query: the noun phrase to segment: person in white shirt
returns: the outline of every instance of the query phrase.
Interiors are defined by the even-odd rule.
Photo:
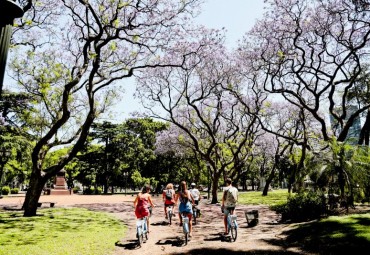
[[[196,188],[196,184],[194,183],[195,182],[191,183],[191,189],[188,190],[191,192],[191,193],[194,199],[195,205],[198,205],[201,198],[200,193],[200,191]]]

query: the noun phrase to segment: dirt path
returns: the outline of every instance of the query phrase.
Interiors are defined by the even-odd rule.
[[[137,246],[135,225],[136,219],[133,210],[133,198],[123,203],[115,204],[111,203],[87,204],[73,205],[100,211],[106,211],[113,214],[127,225],[128,231],[123,239],[117,241],[115,255],[132,255],[177,254],[279,254],[283,253],[290,254],[309,254],[294,248],[285,248],[277,244],[281,242],[284,237],[281,233],[290,226],[278,223],[279,216],[265,206],[238,206],[236,210],[239,225],[237,242],[231,242],[222,235],[223,231],[222,213],[219,205],[212,205],[203,200],[199,206],[203,214],[199,219],[198,223],[193,229],[193,236],[188,244],[184,246],[182,229],[179,225],[179,220],[177,215],[170,226],[164,217],[164,210],[162,206],[162,200],[158,197],[154,197],[154,202],[156,206],[150,219],[150,229],[149,240],[140,247]],[[244,212],[247,210],[253,210],[255,209],[259,210],[259,224],[254,227],[248,227]]]
[[[172,225],[168,224],[164,217],[164,210],[162,206],[162,198],[155,196],[154,199],[155,206],[150,222],[150,229],[149,240],[140,247],[137,246],[135,225],[136,219],[133,210],[133,197],[129,195],[99,196],[87,196],[73,195],[71,196],[42,196],[39,201],[48,201],[56,202],[56,207],[84,207],[92,210],[103,211],[110,213],[121,220],[128,227],[128,231],[121,240],[117,240],[114,255],[135,255],[178,254],[290,254],[309,254],[294,247],[285,248],[280,245],[284,238],[283,231],[287,230],[290,226],[286,224],[278,223],[279,217],[266,206],[238,206],[236,210],[239,225],[238,232],[238,236],[236,242],[231,242],[222,235],[223,230],[222,213],[221,215],[220,205],[215,205],[207,204],[205,200],[201,201],[199,207],[202,211],[202,215],[199,219],[197,225],[193,227],[193,236],[186,247],[183,242],[184,237],[180,226],[178,217],[174,218]],[[254,227],[248,227],[244,211],[256,209],[259,211],[259,224]],[[19,197],[0,199],[0,206],[20,206],[25,198]]]

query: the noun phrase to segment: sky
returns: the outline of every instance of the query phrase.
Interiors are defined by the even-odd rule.
[[[223,27],[227,30],[226,37],[226,45],[231,49],[237,46],[237,41],[243,37],[243,35],[251,29],[255,23],[257,19],[262,18],[264,10],[264,0],[205,0],[205,3],[202,8],[202,13],[196,18],[195,22],[198,24],[202,24],[209,28],[222,29]],[[126,92],[114,111],[114,115],[117,121],[122,121],[125,119],[130,117],[130,113],[142,109],[138,100],[133,97],[134,89],[133,84],[126,84],[128,86],[125,89]]]
[[[197,22],[211,28],[221,29],[224,26],[227,30],[227,45],[230,47],[236,46],[237,40],[242,38],[243,35],[252,28],[256,20],[262,17],[263,14],[264,0],[206,0],[205,4],[204,4],[202,13],[196,19]]]

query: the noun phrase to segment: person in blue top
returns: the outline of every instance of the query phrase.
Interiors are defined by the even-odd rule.
[[[189,218],[189,236],[192,237],[192,216],[193,212],[192,210],[194,203],[194,199],[190,192],[187,188],[186,182],[182,181],[180,185],[176,200],[176,204],[179,200],[180,204],[179,205],[179,210],[180,226],[182,226],[182,219],[181,215],[184,211],[186,213],[188,218]]]

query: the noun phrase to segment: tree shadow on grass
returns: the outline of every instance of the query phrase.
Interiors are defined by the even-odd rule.
[[[351,218],[357,222],[338,222],[327,220],[300,224],[297,228],[287,230],[281,234],[287,237],[283,239],[278,239],[264,240],[267,242],[279,246],[287,248],[288,247],[298,247],[303,251],[320,254],[365,254],[362,252],[370,249],[370,243],[368,239],[360,235],[359,227],[365,229],[370,227],[370,219],[359,216]],[[357,225],[357,229],[353,226]]]
[[[277,255],[281,254],[292,255],[296,255],[300,253],[296,253],[288,251],[278,251],[260,250],[256,250],[245,252],[247,251],[235,251],[223,248],[219,248],[215,249],[211,248],[197,248],[199,249],[194,249],[187,252],[185,253],[188,255],[206,255],[204,254],[211,255],[261,255]],[[173,255],[180,254],[184,254],[180,252],[178,253],[173,253]]]

